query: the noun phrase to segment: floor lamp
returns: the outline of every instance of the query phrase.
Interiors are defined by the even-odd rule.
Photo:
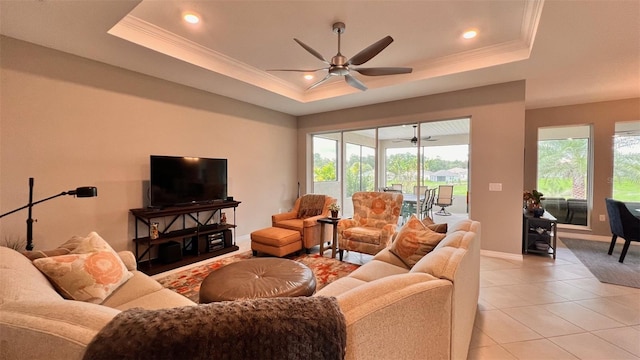
[[[32,251],[33,247],[33,230],[32,207],[35,205],[52,199],[60,196],[69,195],[73,195],[77,197],[97,197],[97,188],[92,186],[84,187],[79,187],[74,190],[65,191],[55,195],[33,202],[33,194],[34,178],[29,178],[29,201],[27,205],[21,207],[0,215],[0,218],[24,209],[28,207],[27,230],[27,239],[26,250]]]

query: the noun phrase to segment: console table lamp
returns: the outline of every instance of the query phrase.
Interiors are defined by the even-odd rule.
[[[33,247],[33,230],[32,207],[35,205],[52,199],[60,196],[69,195],[73,195],[77,197],[97,197],[97,188],[92,186],[84,187],[79,187],[74,190],[65,191],[55,195],[33,202],[33,194],[34,178],[29,178],[29,201],[27,205],[21,207],[0,215],[0,218],[24,209],[28,207],[27,232],[27,239],[26,250],[32,251]]]

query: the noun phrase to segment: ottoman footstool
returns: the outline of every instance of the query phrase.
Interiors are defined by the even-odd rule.
[[[199,303],[207,303],[219,301],[229,301],[241,299],[283,297],[310,296],[314,294],[316,289],[316,282],[315,275],[309,267],[299,262],[287,259],[273,258],[258,258],[245,260],[229,264],[209,274],[203,281],[200,287],[199,298]]]
[[[258,251],[279,257],[284,256],[302,249],[302,243],[300,233],[297,231],[288,229],[273,227],[267,228],[255,231],[250,234],[251,240],[251,248],[255,257]]]

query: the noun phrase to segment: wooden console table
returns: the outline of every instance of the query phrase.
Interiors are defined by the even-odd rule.
[[[147,208],[129,209],[135,220],[135,254],[139,270],[151,275],[231,252],[240,249],[235,245],[236,209],[240,203],[239,201],[223,201],[204,204],[164,208],[160,209]],[[152,258],[152,249],[170,241],[176,241],[181,243],[181,260],[169,263],[163,263],[157,258]],[[230,223],[222,224],[212,223],[216,215],[220,216],[223,209],[233,209],[233,216]],[[170,220],[162,222],[163,227],[158,229],[158,237],[153,239],[151,235],[151,226],[155,219]],[[210,236],[217,239],[214,247],[210,242]],[[140,233],[139,228],[145,229],[144,233]]]

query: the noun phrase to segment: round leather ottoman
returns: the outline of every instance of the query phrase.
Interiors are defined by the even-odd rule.
[[[199,293],[199,303],[206,303],[241,299],[256,298],[281,297],[310,296],[315,292],[316,286],[315,276],[310,268],[303,264],[292,260],[276,258],[255,258],[229,264],[209,274],[202,282]]]

